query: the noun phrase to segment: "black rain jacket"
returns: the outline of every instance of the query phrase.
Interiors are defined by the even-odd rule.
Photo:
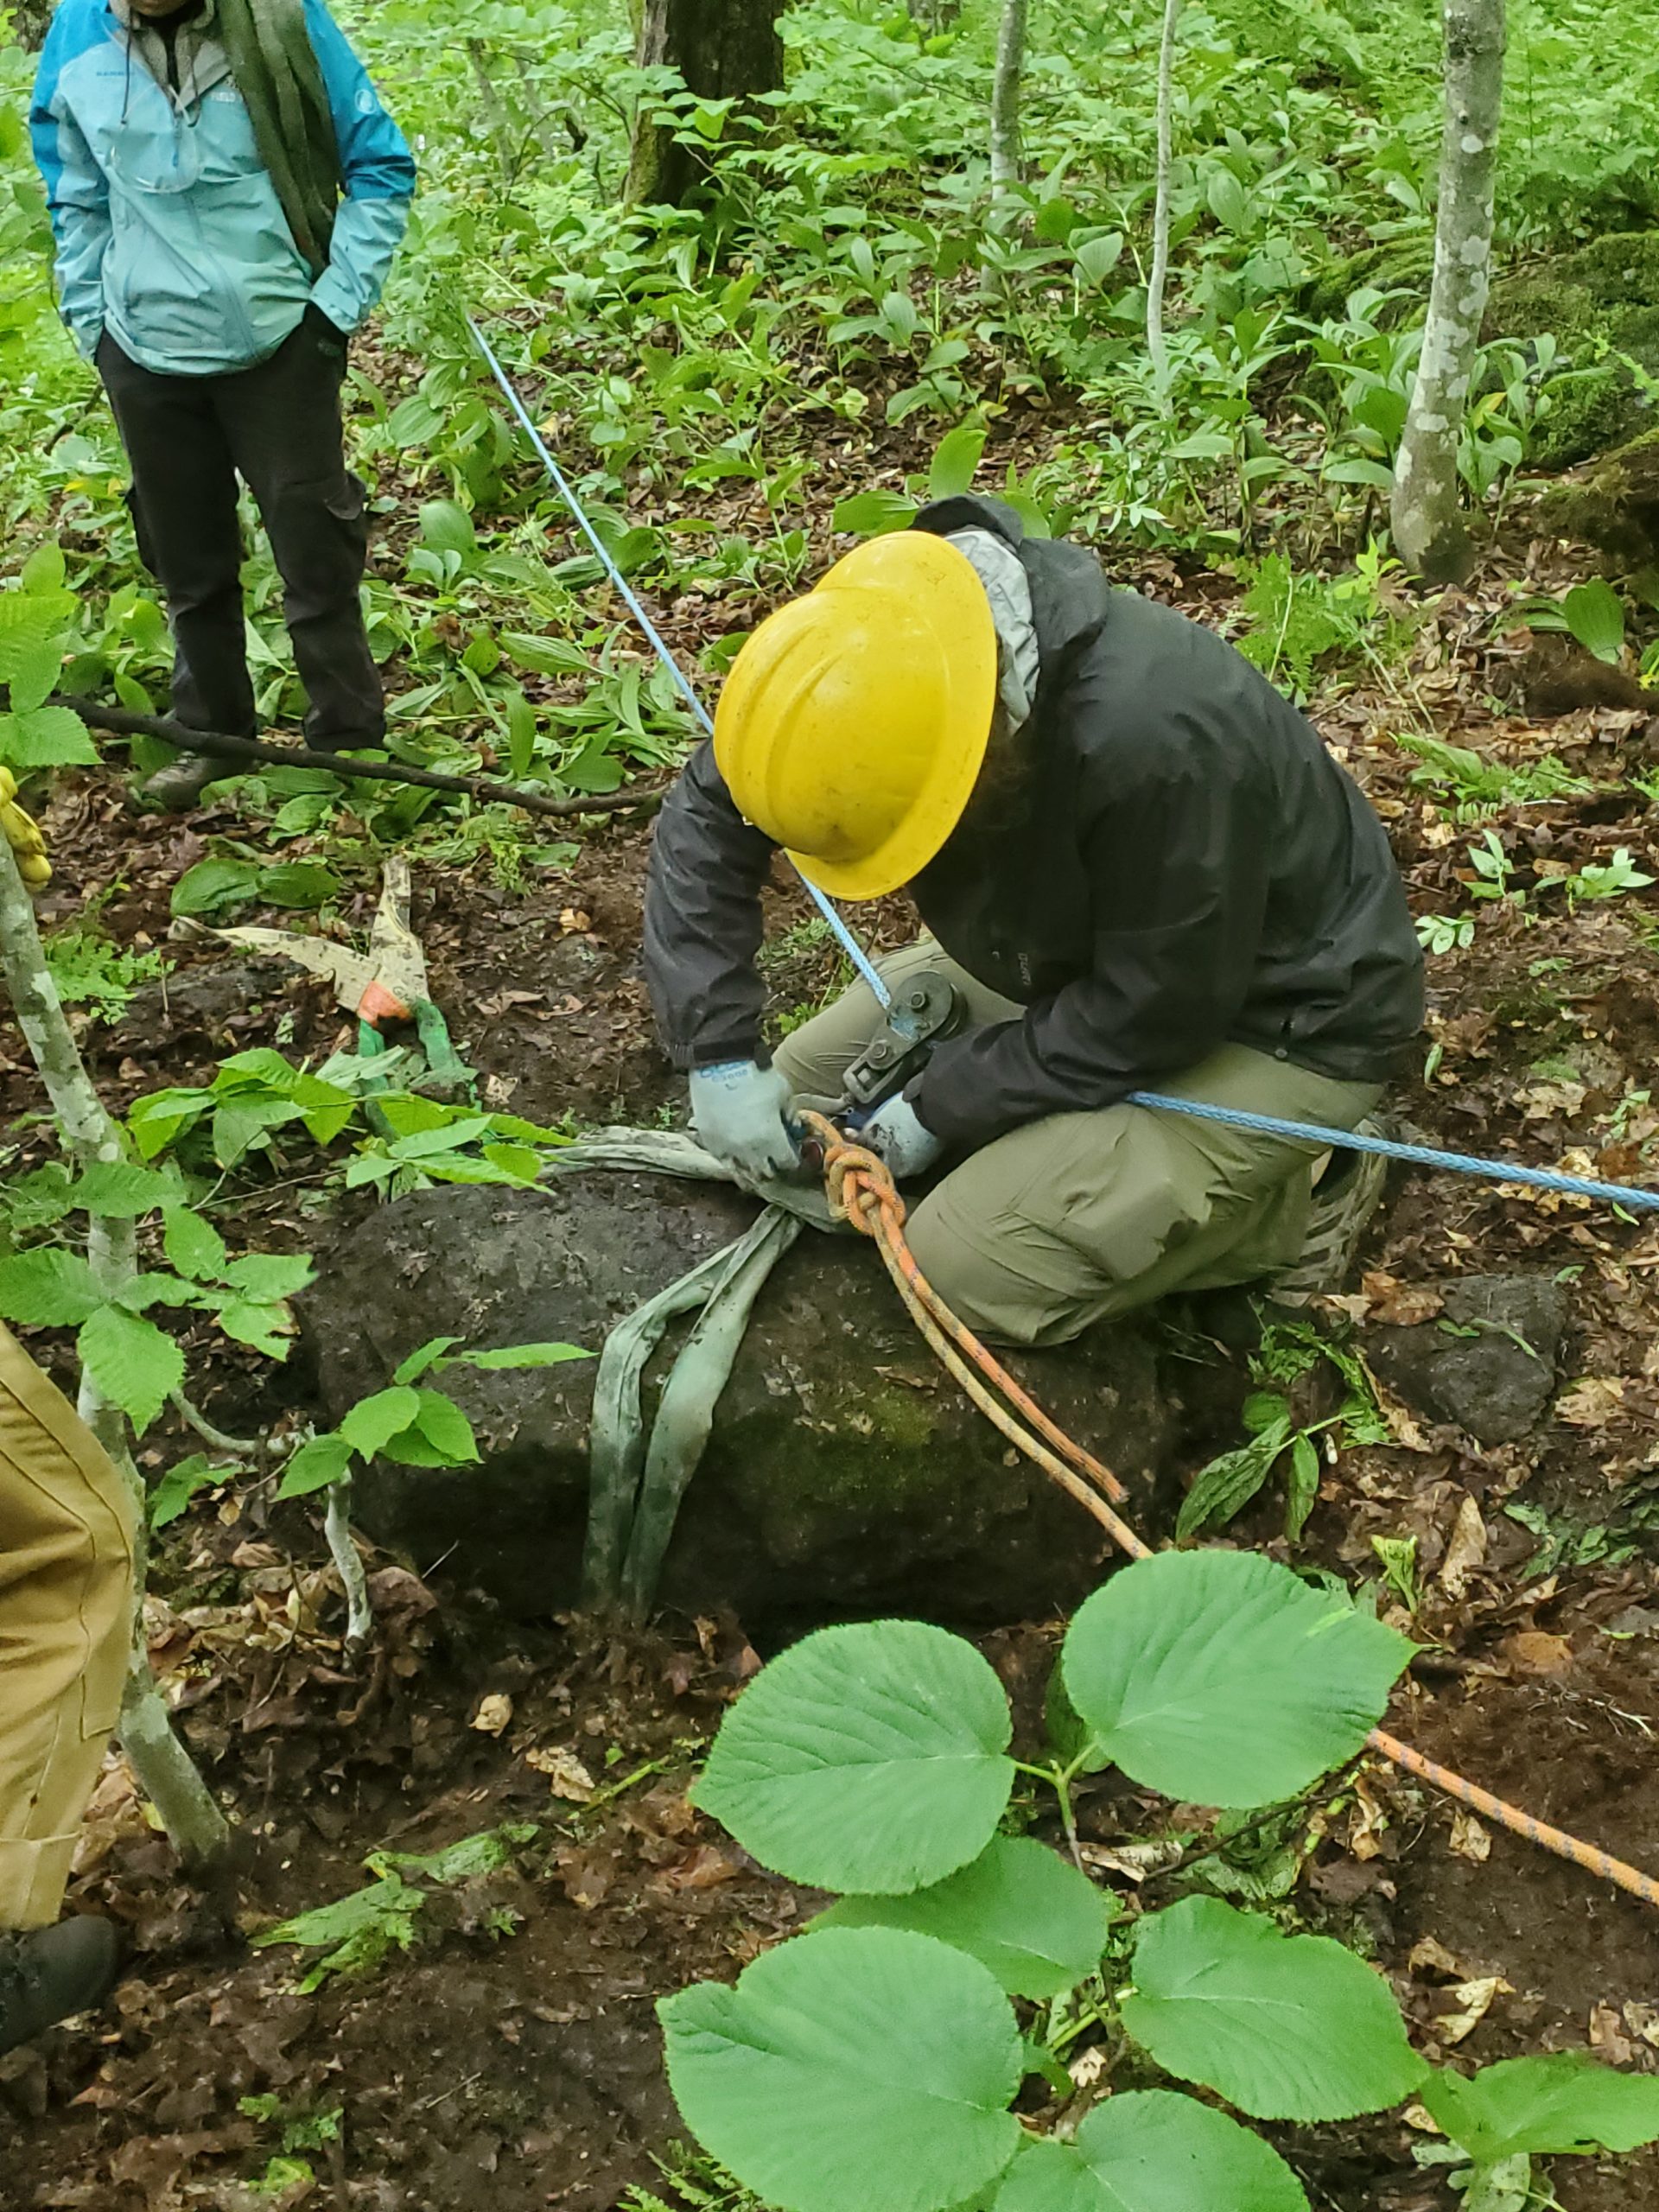
[[[944,535],[974,524],[997,531],[1017,549],[1030,582],[1041,671],[1018,774],[970,808],[941,854],[909,887],[924,922],[952,959],[1026,1012],[942,1043],[907,1094],[925,1126],[952,1146],[971,1148],[1038,1116],[1102,1108],[1189,1068],[1231,1041],[1341,1081],[1380,1082],[1399,1071],[1423,1021],[1422,960],[1401,880],[1379,820],[1305,718],[1232,647],[1203,626],[1134,593],[1111,588],[1086,548],[1032,537],[1002,502],[964,496],[927,506],[912,525]],[[776,848],[738,813],[707,742],[690,761],[659,817],[645,899],[645,973],[664,1040],[680,1067],[760,1058],[760,894]]]

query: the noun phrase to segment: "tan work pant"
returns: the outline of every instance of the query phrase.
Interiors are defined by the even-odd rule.
[[[77,1414],[4,1328],[0,1326],[0,1929],[43,1926],[57,1919],[80,1821],[120,1709],[129,1656],[133,1560],[131,1505],[121,1475]]]
[[[1122,1103],[1102,1110],[1056,1115],[1019,1128],[981,1148],[947,1175],[910,1213],[907,1235],[921,1269],[971,1328],[1000,1343],[1040,1345],[1067,1342],[1093,1322],[1120,1316],[1170,1293],[1253,1281],[1290,1266],[1302,1249],[1319,1147]],[[1188,1072],[1155,1086],[1174,1096],[1351,1129],[1379,1097],[1378,1086],[1335,1082],[1241,1046],[1225,1046]],[[822,1108],[840,1099],[842,1072],[882,1024],[874,995],[861,982],[787,1038],[773,1057],[799,1101]],[[962,993],[974,1025],[1017,1019],[1025,1009],[978,984],[926,938],[878,964],[884,980],[895,988],[923,968],[944,972]]]

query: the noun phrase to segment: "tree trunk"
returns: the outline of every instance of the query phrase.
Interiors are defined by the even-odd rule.
[[[143,1628],[145,1489],[130,1458],[125,1416],[100,1395],[83,1372],[78,1410],[129,1483],[136,1514],[131,1659],[119,1729],[120,1739],[141,1787],[155,1804],[180,1855],[194,1866],[210,1866],[229,1844],[229,1827],[177,1738],[150,1669]],[[53,1106],[60,1135],[78,1166],[125,1158],[124,1139],[96,1092],[69,1028],[45,959],[29,890],[22,882],[10,846],[0,838],[0,959],[16,1016]],[[138,1272],[134,1224],[129,1220],[93,1218],[86,1255],[94,1274],[105,1290],[124,1284]]]
[[[993,89],[991,113],[990,168],[993,203],[1007,200],[1020,181],[1020,99],[1025,62],[1029,0],[1003,0]]]
[[[777,22],[786,0],[644,0],[635,59],[639,67],[671,67],[677,70],[688,91],[701,99],[741,99],[783,89],[784,53]],[[645,103],[635,124],[626,195],[635,203],[683,205],[707,172],[693,150],[677,143],[673,127],[656,120],[651,102]]]
[[[1160,385],[1166,380],[1168,366],[1163,315],[1169,256],[1171,175],[1173,159],[1173,112],[1174,54],[1183,0],[1166,0],[1160,42],[1156,105],[1157,148],[1152,253],[1147,297],[1147,338],[1148,355],[1154,374]]]
[[[52,14],[52,0],[10,0],[14,36],[27,51],[38,51],[43,44]]]
[[[1395,468],[1391,518],[1395,549],[1408,566],[1432,582],[1456,581],[1467,570],[1470,554],[1459,501],[1457,461],[1465,408],[1490,285],[1495,172],[1501,104],[1505,32],[1503,0],[1444,0],[1446,101],[1434,265],[1421,354]]]

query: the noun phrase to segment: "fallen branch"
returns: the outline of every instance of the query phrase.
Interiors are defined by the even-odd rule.
[[[655,809],[664,796],[664,787],[556,798],[486,778],[454,775],[390,761],[355,758],[301,745],[292,746],[188,728],[168,717],[148,715],[108,707],[82,697],[59,695],[51,702],[79,715],[88,725],[118,735],[150,735],[187,750],[207,753],[231,760],[319,769],[346,778],[385,781],[469,795],[486,802],[505,804],[531,813],[563,818],[632,809]]]

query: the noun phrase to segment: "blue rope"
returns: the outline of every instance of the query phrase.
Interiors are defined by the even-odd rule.
[[[1373,1136],[1163,1094],[1139,1091],[1129,1094],[1129,1103],[1265,1134],[1300,1139],[1325,1147],[1362,1151],[1503,1184],[1520,1185],[1609,1202],[1633,1210],[1659,1210],[1659,1192],[1605,1182]]]
[[[645,609],[593,525],[575,493],[543,439],[514,386],[480,327],[469,314],[465,320],[477,346],[533,447],[548,475],[701,727],[712,736],[714,725],[709,715]],[[802,882],[853,964],[884,1009],[892,1010],[892,993],[831,900],[802,874]]]
[[[1608,1202],[1633,1210],[1659,1210],[1659,1192],[1608,1183],[1186,1099],[1166,1094],[1139,1091],[1130,1094],[1129,1103],[1256,1132],[1372,1154],[1503,1184],[1519,1185]],[[638,597],[594,529],[573,488],[547,447],[495,353],[470,315],[467,324],[488,366],[563,499],[704,731],[713,734],[710,717]],[[823,892],[804,876],[801,880],[850,960],[885,1009],[893,1008],[892,994],[836,908]]]

